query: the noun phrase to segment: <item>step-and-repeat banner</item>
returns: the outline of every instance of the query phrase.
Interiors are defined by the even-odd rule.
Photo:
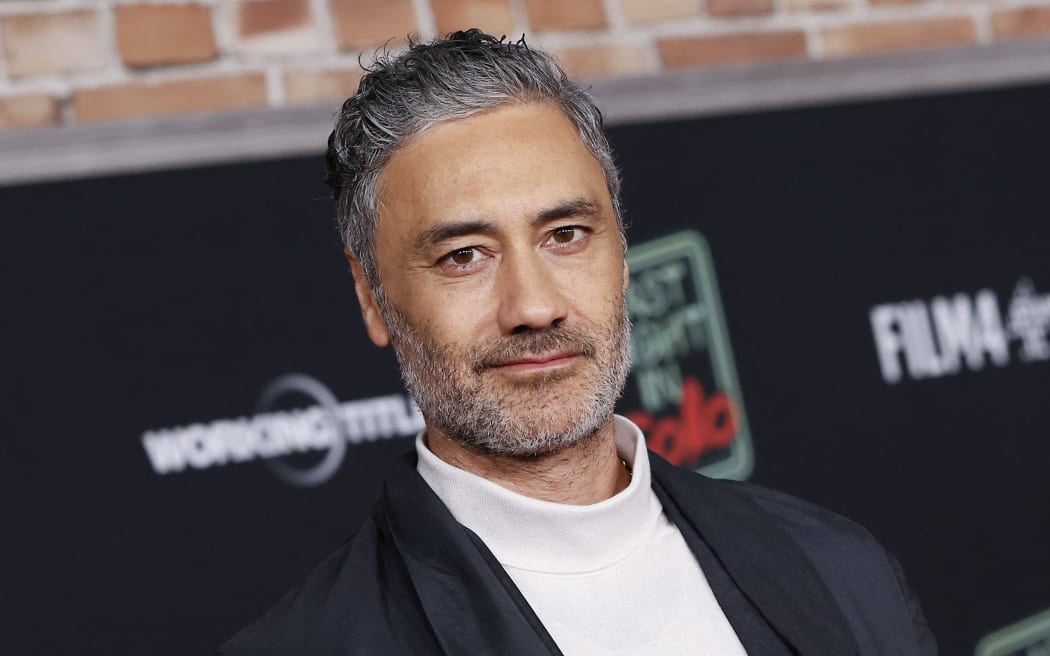
[[[1050,87],[1044,86],[619,127],[610,131],[624,174],[631,252],[634,368],[619,410],[643,426],[651,448],[684,467],[783,489],[864,523],[903,563],[945,655],[1018,656],[1050,650],[1050,329]],[[4,526],[0,562],[4,642],[16,653],[206,653],[271,604],[362,522],[391,465],[423,423],[401,387],[394,358],[366,341],[322,180],[320,157],[0,189],[2,348]]]

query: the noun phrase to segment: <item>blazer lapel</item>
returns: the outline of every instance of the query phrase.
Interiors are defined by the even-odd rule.
[[[382,530],[390,536],[406,566],[425,613],[445,653],[450,655],[499,654],[560,655],[560,651],[506,573],[480,540],[456,521],[415,470],[415,454],[398,463],[393,476],[386,483],[382,502],[376,506],[375,517]]]
[[[795,541],[779,526],[775,518],[729,484],[715,481],[677,468],[650,451],[653,486],[662,503],[671,503],[709,545],[740,589],[778,632],[803,656],[859,654],[859,649],[844,616],[810,560]]]

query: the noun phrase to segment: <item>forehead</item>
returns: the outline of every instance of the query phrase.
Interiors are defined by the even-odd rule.
[[[381,175],[379,189],[380,221],[377,239],[411,235],[440,222],[473,220],[496,221],[530,217],[556,203],[571,199],[587,199],[612,215],[604,174],[596,158],[582,142],[575,127],[560,110],[548,104],[534,103],[504,106],[465,118],[434,124],[394,154]]]

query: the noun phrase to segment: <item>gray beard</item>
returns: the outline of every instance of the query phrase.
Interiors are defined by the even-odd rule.
[[[548,454],[589,441],[610,419],[630,369],[630,322],[622,296],[612,326],[590,327],[586,330],[558,326],[499,338],[489,346],[462,350],[437,343],[424,325],[421,330],[411,326],[401,312],[383,299],[379,302],[401,370],[402,380],[428,422],[470,450],[487,455],[520,457]],[[578,351],[589,369],[585,389],[571,400],[549,399],[525,412],[514,413],[514,391],[532,395],[550,394],[555,384],[569,377],[586,378],[580,373],[571,374],[555,373],[515,386],[504,394],[485,384],[483,374],[493,365],[521,355],[549,352],[554,350]],[[559,416],[568,416],[571,421],[558,423]]]

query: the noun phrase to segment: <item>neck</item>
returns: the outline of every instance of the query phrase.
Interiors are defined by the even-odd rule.
[[[608,499],[627,487],[630,481],[630,476],[616,450],[613,422],[611,418],[592,438],[552,453],[532,456],[499,456],[477,453],[428,423],[425,436],[426,445],[436,456],[449,464],[484,478],[516,493],[545,501],[577,505],[589,505]]]

